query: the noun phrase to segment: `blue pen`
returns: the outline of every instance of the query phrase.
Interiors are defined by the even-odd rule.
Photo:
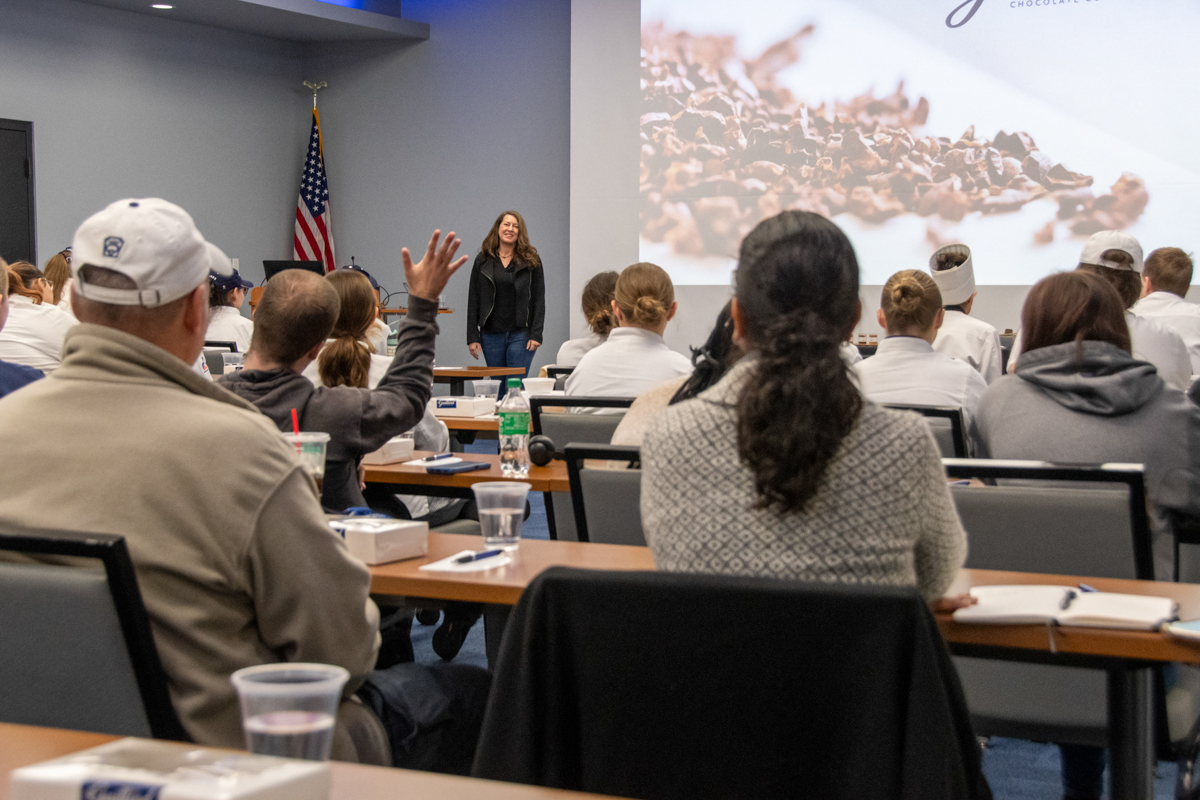
[[[452,457],[454,453],[443,453],[441,454],[437,454],[425,457],[421,460],[428,462],[435,461],[441,459]]]
[[[1079,583],[1078,588],[1083,592],[1088,593],[1100,591],[1089,585],[1083,583]]]
[[[502,554],[504,551],[500,549],[493,549],[470,554],[466,554],[454,559],[454,563],[459,564],[469,563]]]

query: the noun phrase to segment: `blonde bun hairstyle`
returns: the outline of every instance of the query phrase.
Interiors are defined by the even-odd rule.
[[[627,267],[618,277],[614,291],[614,301],[627,322],[632,326],[650,329],[658,327],[665,323],[675,300],[673,285],[669,276],[660,266],[646,262],[640,262]]]
[[[938,312],[942,307],[942,297],[937,285],[926,272],[917,270],[904,270],[892,275],[882,289],[881,306],[886,320],[888,332],[892,334],[918,334],[929,330],[933,325]]]

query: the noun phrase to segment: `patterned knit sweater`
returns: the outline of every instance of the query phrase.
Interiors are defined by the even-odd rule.
[[[753,475],[737,454],[736,403],[742,387],[757,365],[746,358],[713,387],[692,400],[672,406],[656,416],[644,439],[641,514],[646,537],[660,570],[769,576],[817,581],[916,586],[927,599],[943,595],[966,557],[966,538],[952,501],[936,445],[923,420],[914,413],[887,410],[868,402],[824,474],[817,492],[800,512],[783,513],[756,508]]]

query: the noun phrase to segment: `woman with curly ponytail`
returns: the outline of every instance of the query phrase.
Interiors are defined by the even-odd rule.
[[[659,569],[782,577],[835,582],[917,586],[928,599],[942,596],[965,558],[966,541],[946,484],[937,447],[920,416],[887,410],[862,399],[839,352],[859,318],[858,267],[852,246],[837,225],[815,214],[789,210],[760,223],[742,242],[731,310],[734,341],[745,354],[714,387],[694,398],[670,407],[654,419],[643,443],[642,521]]]
[[[555,360],[555,365],[562,367],[575,367],[585,354],[606,341],[610,332],[617,324],[611,308],[618,275],[616,271],[606,271],[593,276],[586,284],[582,293],[581,301],[584,317],[590,330],[586,336],[566,341],[560,348]]]

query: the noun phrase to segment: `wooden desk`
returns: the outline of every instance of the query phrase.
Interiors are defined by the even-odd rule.
[[[384,465],[366,466],[365,481],[373,483],[384,483],[398,486],[397,490],[408,493],[450,497],[473,497],[470,487],[479,482],[510,480],[519,480],[531,484],[531,491],[546,492],[569,492],[569,483],[565,461],[555,460],[545,467],[531,466],[527,478],[513,479],[502,476],[499,465],[499,455],[477,454],[458,454],[463,460],[487,462],[491,465],[489,469],[448,475],[429,474],[423,466],[408,466],[403,463]],[[426,451],[415,451],[410,461],[433,454]]]
[[[465,394],[465,381],[469,380],[493,378],[501,378],[505,376],[517,376],[526,374],[523,368],[509,367],[467,366],[469,367],[437,367],[433,369],[435,383],[445,383],[450,384],[450,395],[455,396],[461,396]]]
[[[446,800],[579,800],[600,797],[595,795],[501,782],[450,776],[427,772],[366,766],[332,761],[332,800],[394,800],[407,797]],[[58,729],[0,723],[0,800],[10,800],[9,774],[16,768],[59,757],[120,738],[115,736]]]
[[[407,315],[407,307],[395,307],[393,308],[380,308],[379,313],[381,320],[386,324],[389,316],[396,315]],[[445,309],[439,308],[438,314],[449,314],[453,313],[451,309]]]

